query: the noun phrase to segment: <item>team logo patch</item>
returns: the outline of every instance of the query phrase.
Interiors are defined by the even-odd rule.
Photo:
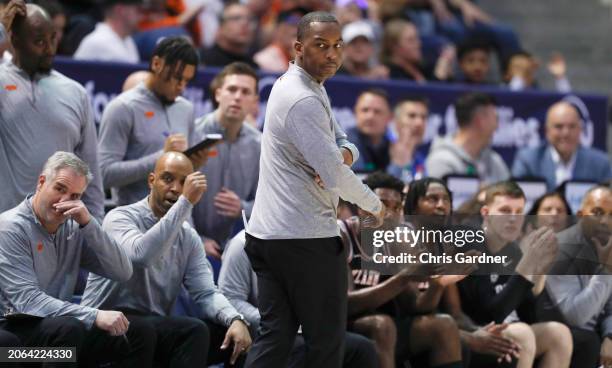
[[[10,91],[15,91],[17,89],[17,85],[14,85],[10,84],[12,85],[7,85],[5,86],[5,90]]]
[[[39,241],[37,245],[37,250],[38,252],[42,252],[44,248],[43,247],[43,246],[42,242]]]
[[[151,119],[149,118],[153,118],[155,114],[153,111],[146,111],[145,113],[145,117]]]

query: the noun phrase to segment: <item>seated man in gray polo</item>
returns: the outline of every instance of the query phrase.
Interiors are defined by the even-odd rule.
[[[75,304],[71,300],[80,267],[117,281],[125,281],[132,276],[132,266],[126,252],[110,237],[103,230],[97,220],[90,215],[81,198],[92,176],[87,164],[72,153],[56,152],[47,161],[39,178],[35,194],[26,198],[16,207],[0,215],[0,314],[0,328],[18,336],[23,346],[76,347],[77,360],[82,365],[122,360],[129,367],[148,360],[150,332],[142,330],[138,324],[130,325],[122,312],[103,310]],[[120,335],[126,335],[130,342],[128,346]]]
[[[232,363],[250,347],[251,340],[245,320],[218,290],[214,283],[211,265],[206,258],[200,237],[188,222],[193,207],[201,198],[207,187],[205,175],[194,169],[190,160],[183,153],[169,152],[162,155],[156,163],[155,171],[149,174],[150,195],[136,203],[114,209],[105,218],[103,226],[127,253],[134,266],[134,273],[130,280],[118,282],[93,274],[89,276],[82,303],[91,307],[115,308],[124,312],[131,323],[138,321],[149,325],[157,333],[156,360],[163,364],[173,363],[188,367],[199,367],[228,360]],[[183,285],[199,308],[200,315],[207,321],[189,317],[170,317],[171,310]]]
[[[575,342],[574,355],[581,354],[579,361],[583,367],[602,365],[606,367],[612,366],[612,275],[612,201],[612,189],[606,186],[594,186],[585,195],[578,214],[579,219],[578,223],[557,234],[559,245],[559,254],[551,275],[547,276],[546,285],[547,294],[542,304],[542,318],[560,320],[572,328]]]

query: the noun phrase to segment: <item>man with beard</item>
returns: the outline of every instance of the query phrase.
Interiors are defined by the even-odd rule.
[[[25,17],[17,13],[11,25],[11,41],[14,51],[13,61],[0,64],[0,144],[3,148],[0,153],[0,211],[5,211],[15,206],[34,190],[38,176],[46,160],[56,151],[65,151],[74,153],[88,164],[92,171],[94,178],[84,194],[83,201],[93,215],[100,220],[103,216],[103,202],[104,198],[97,156],[96,132],[90,105],[85,89],[78,83],[51,69],[56,49],[57,32],[48,14],[42,8],[28,3]]]
[[[121,94],[108,104],[102,116],[99,141],[100,163],[105,188],[116,188],[119,205],[131,204],[144,198],[148,195],[147,176],[154,169],[155,163],[164,152],[175,151],[182,152],[195,143],[193,105],[181,96],[187,84],[194,78],[198,61],[197,51],[185,37],[168,37],[161,41],[154,50],[149,69],[151,73],[145,82]],[[204,150],[189,157],[197,169],[204,164],[207,154]]]
[[[610,274],[612,270],[612,190],[605,186],[595,186],[586,193],[578,214],[580,221],[575,225],[557,234],[560,248],[560,254],[552,275],[547,277],[546,290],[550,300],[544,303],[544,318],[563,321],[571,327],[576,347],[573,361],[585,367],[594,367],[600,364],[606,367],[612,366],[612,278]]]
[[[82,304],[92,307],[111,307],[123,311],[131,323],[136,322],[150,326],[157,336],[155,348],[155,360],[163,366],[184,367],[199,367],[224,361],[234,364],[239,355],[247,351],[251,343],[246,321],[217,289],[213,280],[212,268],[206,257],[199,236],[188,222],[193,207],[201,198],[207,187],[206,177],[198,171],[194,171],[191,161],[183,153],[169,152],[162,155],[157,161],[154,172],[149,174],[150,195],[136,203],[114,209],[105,218],[103,226],[125,251],[134,266],[134,274],[129,280],[121,282],[113,281],[101,275],[90,274],[84,294]],[[206,322],[195,318],[170,316],[172,308],[183,285],[188,291]],[[143,362],[140,366],[153,367],[153,361]]]

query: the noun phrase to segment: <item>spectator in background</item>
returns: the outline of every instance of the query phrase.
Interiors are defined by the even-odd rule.
[[[596,149],[582,146],[579,141],[582,129],[582,122],[578,109],[570,103],[562,101],[554,104],[548,109],[546,120],[546,142],[535,148],[524,148],[517,153],[512,168],[512,176],[518,178],[529,177],[533,178],[537,177],[546,180],[548,190],[552,190],[567,180],[583,180],[601,182],[612,178],[612,168],[607,154]]]
[[[234,62],[244,62],[257,69],[257,65],[249,54],[251,44],[255,36],[254,32],[257,26],[257,19],[253,16],[248,7],[239,3],[229,3],[225,7],[221,16],[219,28],[217,32],[215,44],[210,48],[201,51],[201,62],[207,66],[215,66],[222,67]]]
[[[15,206],[36,187],[38,176],[46,160],[55,152],[60,150],[74,153],[87,163],[95,177],[84,193],[83,201],[94,216],[101,220],[104,215],[103,205],[104,197],[98,159],[96,130],[90,101],[84,88],[78,83],[53,70],[52,65],[56,49],[56,30],[49,15],[37,5],[27,4],[27,16],[17,15],[12,23],[11,40],[14,51],[14,60],[0,64],[0,84],[4,89],[0,97],[0,134],[3,144],[2,154],[0,160],[0,212]],[[32,37],[35,33],[39,38]]]
[[[529,218],[527,219],[532,223],[534,230],[543,226],[547,226],[553,229],[557,233],[567,228],[570,223],[571,209],[567,201],[561,192],[551,192],[545,194],[537,199],[528,213]]]
[[[347,74],[355,77],[359,77],[369,79],[389,79],[389,69],[383,65],[377,65],[377,61],[375,57],[376,47],[375,43],[376,41],[372,27],[367,21],[355,21],[344,26],[342,32],[342,36],[345,46],[345,57],[342,66],[337,74]]]
[[[381,60],[389,69],[389,75],[391,79],[407,79],[419,82],[424,82],[428,79],[431,79],[431,73],[424,69],[421,51],[421,42],[419,38],[418,30],[415,25],[407,21],[400,19],[390,20],[385,26],[381,54]]]
[[[382,45],[381,60],[389,69],[389,75],[391,79],[405,79],[412,80],[416,82],[423,83],[428,80],[447,80],[451,72],[452,64],[455,58],[455,51],[453,46],[446,47],[440,52],[437,61],[431,65],[427,65],[422,56],[421,43],[418,30],[414,24],[402,19],[393,19],[385,25]]]
[[[192,104],[184,98],[180,96],[187,84],[195,75],[198,59],[197,51],[185,37],[169,37],[159,43],[150,64],[150,73],[145,82],[119,95],[106,106],[101,119],[99,145],[101,170],[106,188],[116,188],[118,205],[125,205],[133,203],[145,197],[148,193],[147,174],[153,170],[156,161],[164,152],[173,151],[181,152],[196,143],[194,133],[194,113]],[[195,167],[199,168],[206,160],[206,152],[202,151],[190,157]]]
[[[8,34],[11,29],[13,21],[16,16],[26,16],[26,8],[24,0],[14,0],[8,1],[4,0],[0,2],[0,65],[4,61],[9,61],[12,57],[9,52],[10,42]]]
[[[455,81],[470,84],[478,85],[482,84],[487,84],[487,78],[490,68],[490,60],[491,46],[482,40],[476,39],[469,39],[459,46],[458,53],[458,62],[461,73],[460,77]]]
[[[110,0],[105,2],[104,15],[104,21],[97,24],[95,30],[84,38],[75,52],[74,59],[89,60],[116,61],[121,62],[136,63],[140,60],[137,48],[132,36],[137,29],[138,22],[140,21],[141,0]]]
[[[191,38],[194,44],[198,45],[202,37],[201,28],[201,24],[195,20],[198,15],[205,9],[205,7],[212,4],[205,0],[192,0],[188,1],[180,0],[150,0],[144,8],[143,16],[138,26],[140,31],[134,37],[138,50],[140,54],[141,60],[149,60],[158,42],[165,37],[184,36]]]
[[[277,26],[273,32],[272,41],[268,46],[258,52],[254,56],[254,60],[262,71],[278,73],[283,73],[287,70],[290,61],[294,59],[294,55],[293,44],[297,37],[297,26],[301,17],[307,12],[303,9],[299,8],[295,8],[280,13],[277,18]]]
[[[503,80],[510,90],[519,91],[529,89],[538,89],[538,84],[535,78],[537,70],[539,67],[539,63],[530,53],[521,50],[510,55],[502,62],[503,72]],[[571,86],[569,81],[566,76],[566,65],[565,60],[560,53],[554,53],[551,58],[548,64],[548,70],[555,80],[555,89],[561,93],[567,93],[571,92]]]
[[[390,141],[387,135],[387,128],[392,116],[389,99],[386,91],[379,89],[367,89],[360,94],[356,100],[355,111],[356,126],[347,130],[347,135],[350,142],[356,145],[360,153],[359,158],[353,165],[353,170],[357,172],[371,172],[379,170],[385,171],[390,161],[389,147],[390,149]]]
[[[452,174],[477,176],[485,183],[491,183],[509,179],[509,171],[501,156],[489,147],[492,141],[493,135],[498,125],[497,120],[496,103],[493,97],[482,93],[472,92],[460,96],[455,103],[455,113],[459,130],[453,135],[434,139],[428,156],[425,165],[428,175],[439,178]]]
[[[435,19],[435,28],[438,33],[447,37],[455,44],[460,44],[470,37],[475,37],[482,38],[495,47],[501,61],[513,52],[520,49],[520,43],[516,34],[512,28],[495,20],[471,0],[429,0]]]
[[[557,262],[551,273],[547,278],[546,289],[548,298],[542,305],[541,318],[557,320],[568,324],[571,328],[575,347],[572,367],[586,367],[591,368],[599,366],[608,367],[612,365],[612,278],[610,274],[612,270],[612,190],[605,186],[596,186],[589,190],[585,195],[578,214],[579,219],[578,223],[557,234],[560,252]]]
[[[189,33],[195,44],[199,44],[201,36],[199,25],[195,20],[199,13],[203,11],[206,5],[206,1],[202,0],[198,0],[186,2],[182,0],[155,0],[150,2],[147,13],[141,21],[138,28],[143,32],[154,30],[162,30],[158,35],[163,36],[163,29],[170,27],[178,27],[185,28]]]
[[[425,154],[418,149],[423,141],[428,117],[428,102],[424,97],[418,96],[411,96],[403,99],[397,103],[394,112],[395,120],[395,127],[397,134],[397,140],[390,146],[390,156],[391,162],[387,168],[387,172],[406,183],[415,180],[421,179],[425,174]]]
[[[210,85],[215,86],[211,91],[217,105],[216,110],[196,120],[194,133],[198,141],[205,138],[206,134],[219,133],[223,135],[223,141],[215,146],[217,153],[201,170],[208,179],[208,189],[203,198],[193,209],[193,222],[195,228],[203,239],[205,250],[209,256],[220,259],[222,250],[232,234],[232,229],[244,210],[247,217],[250,217],[258,182],[261,141],[261,132],[244,122],[253,100],[258,100],[258,78],[255,70],[245,63],[235,62],[225,67]]]

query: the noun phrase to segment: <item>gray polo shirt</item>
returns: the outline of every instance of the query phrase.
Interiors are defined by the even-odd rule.
[[[247,124],[243,124],[236,141],[230,142],[226,140],[216,145],[218,156],[209,158],[206,164],[200,170],[207,177],[207,189],[202,198],[195,206],[193,212],[194,225],[199,234],[212,239],[223,246],[231,234],[236,218],[231,218],[220,215],[214,205],[214,197],[225,187],[235,192],[241,199],[243,208],[250,217],[258,182],[261,141],[261,132]],[[225,136],[225,130],[215,118],[215,112],[212,112],[195,121],[195,132],[196,142],[204,138],[205,134],[219,133]]]
[[[57,151],[73,152],[88,164],[94,176],[82,199],[92,214],[101,221],[104,215],[104,197],[99,169],[96,131],[90,104],[85,89],[76,82],[55,71],[48,74],[37,74],[31,79],[29,75],[11,62],[0,63],[0,212],[8,210],[14,207],[35,190],[39,175],[47,159]]]
[[[128,280],[132,274],[132,265],[125,251],[114,242],[102,229],[98,222],[93,217],[87,225],[81,228],[75,221],[69,220],[60,226],[55,234],[49,234],[38,220],[33,211],[31,202],[32,196],[23,201],[16,207],[0,215],[0,288],[0,310],[3,316],[9,314],[24,314],[41,317],[70,316],[80,319],[89,329],[93,324],[97,315],[97,309],[71,303],[80,267],[116,280]]]
[[[340,236],[336,220],[337,207],[339,196],[369,212],[378,212],[381,208],[381,202],[373,192],[365,186],[343,161],[342,155],[336,143],[336,131],[340,128],[335,121],[325,89],[305,71],[295,64],[291,64],[287,72],[275,82],[268,100],[262,142],[259,183],[248,230],[251,235],[263,239],[319,238]],[[314,180],[316,173],[320,176],[326,188],[321,188]]]
[[[218,290],[214,283],[212,268],[206,257],[201,240],[196,232],[187,221],[191,215],[192,205],[183,195],[160,220],[152,212],[148,203],[148,197],[131,205],[119,207],[109,212],[104,221],[103,227],[125,250],[133,263],[134,271],[132,278],[124,282],[116,282],[94,274],[90,274],[81,304],[97,308],[125,308],[152,315],[169,316],[183,284],[204,316],[227,327],[238,313]]]
[[[164,105],[155,94],[142,83],[119,95],[108,104],[103,113],[100,128],[100,139],[99,143],[100,163],[105,188],[117,187],[118,204],[123,205],[135,203],[148,195],[149,191],[147,180],[148,174],[153,171],[156,162],[163,152],[164,143],[168,135],[179,133],[183,134],[187,137],[190,147],[193,143],[194,113],[192,104],[182,97],[178,97],[173,104]]]
[[[584,237],[580,222],[557,234],[559,245],[559,254],[556,262],[563,267],[552,271],[558,271],[559,275],[553,274],[546,277],[546,289],[553,304],[559,311],[569,326],[601,332],[602,336],[612,335],[612,275],[606,274],[597,274],[600,263],[593,244]]]

